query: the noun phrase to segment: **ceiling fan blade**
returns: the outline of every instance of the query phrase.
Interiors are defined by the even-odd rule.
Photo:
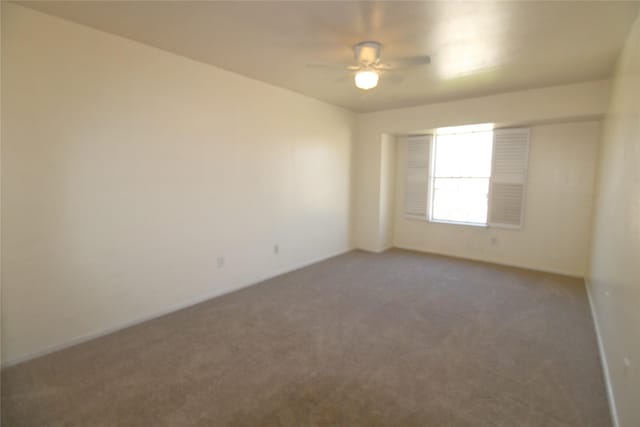
[[[355,71],[359,69],[359,66],[351,65],[346,66],[346,65],[319,64],[306,64],[306,68],[315,69],[325,70],[338,71]]]
[[[429,65],[431,62],[431,57],[424,55],[420,56],[416,56],[395,59],[385,63],[379,64],[375,67],[384,70],[390,70],[404,68],[409,68]]]

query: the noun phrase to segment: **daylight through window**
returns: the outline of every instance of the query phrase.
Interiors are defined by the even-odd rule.
[[[463,223],[486,225],[488,209],[488,196],[490,183],[492,154],[493,130],[458,133],[437,133],[434,138],[432,152],[432,165],[430,179],[430,220],[435,221]]]

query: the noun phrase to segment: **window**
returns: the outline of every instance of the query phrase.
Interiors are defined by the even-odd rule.
[[[429,219],[435,221],[467,223],[477,225],[485,225],[487,222],[489,183],[490,185],[493,131],[487,131],[456,133],[437,133],[433,141],[432,155],[433,159],[432,170],[429,183],[430,201]]]
[[[529,130],[525,128],[492,130],[490,125],[475,125],[462,127],[438,129],[435,135],[410,136],[406,138],[407,150],[405,197],[405,212],[407,216],[437,222],[444,222],[473,225],[518,228],[522,227],[523,219],[529,136]]]

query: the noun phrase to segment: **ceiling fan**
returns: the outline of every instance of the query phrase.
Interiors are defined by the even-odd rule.
[[[380,74],[406,68],[429,65],[431,61],[429,55],[400,58],[387,63],[381,62],[382,43],[374,41],[364,41],[353,45],[354,57],[358,64],[342,67],[336,67],[339,69],[354,72],[354,82],[356,87],[365,90],[374,89],[378,84]],[[319,65],[308,65],[309,67],[336,68],[335,66]]]

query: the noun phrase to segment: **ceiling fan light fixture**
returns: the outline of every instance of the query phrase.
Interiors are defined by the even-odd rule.
[[[372,69],[365,69],[358,71],[355,75],[355,84],[359,89],[368,90],[376,87],[379,79],[379,75],[377,71]]]

